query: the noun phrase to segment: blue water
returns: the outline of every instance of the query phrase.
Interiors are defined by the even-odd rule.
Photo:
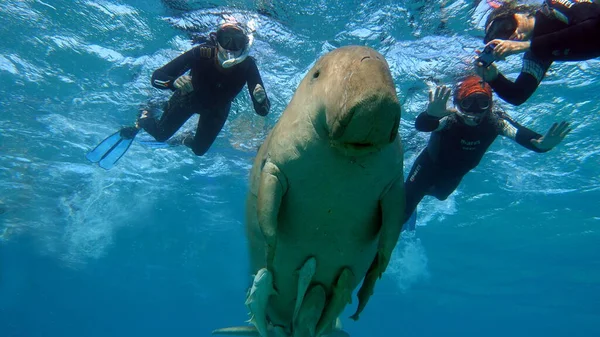
[[[243,213],[248,174],[255,151],[291,98],[297,84],[319,56],[336,47],[351,44],[369,45],[381,52],[389,61],[403,108],[401,134],[405,147],[405,174],[429,136],[414,130],[414,119],[426,106],[428,89],[439,83],[451,83],[467,69],[475,47],[481,47],[483,3],[468,1],[293,1],[157,1],[3,0],[0,4],[0,234],[0,337],[209,336],[212,329],[241,324],[248,318],[243,302],[249,281]],[[456,192],[443,202],[426,196],[420,206],[416,234],[406,235],[399,241],[392,263],[358,323],[347,318],[356,308],[356,298],[343,315],[344,327],[353,336],[600,336],[600,209],[600,144],[599,61],[555,64],[534,96],[519,108],[497,102],[519,122],[543,134],[554,121],[570,120],[576,128],[562,144],[546,154],[532,153],[504,138],[496,141],[477,169],[467,175]],[[106,136],[135,120],[138,108],[148,100],[167,100],[169,94],[150,87],[151,72],[190,47],[189,33],[208,33],[218,22],[223,12],[254,24],[257,29],[253,51],[273,104],[267,119],[253,114],[245,88],[234,103],[228,123],[206,157],[196,157],[184,147],[152,149],[135,142],[114,169],[106,171],[86,161],[84,155]],[[498,65],[513,79],[521,67],[518,56]],[[181,131],[193,129],[196,119],[191,119]]]

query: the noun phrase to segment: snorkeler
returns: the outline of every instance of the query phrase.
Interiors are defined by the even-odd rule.
[[[511,139],[528,149],[537,152],[547,152],[560,143],[571,130],[567,122],[555,123],[544,136],[520,125],[505,113],[493,108],[492,88],[478,76],[472,75],[458,83],[454,91],[453,101],[457,109],[446,109],[451,90],[445,86],[438,86],[434,93],[430,90],[428,109],[417,116],[415,123],[416,130],[432,133],[428,143],[415,161],[405,182],[406,203],[405,214],[407,220],[405,224],[406,230],[414,230],[415,218],[414,210],[425,195],[433,196],[439,200],[445,200],[458,186],[464,176],[477,166],[489,147],[499,134]]]
[[[514,82],[504,77],[493,64],[486,67],[479,61],[475,61],[476,72],[488,82],[500,98],[513,105],[519,105],[525,102],[535,91],[554,61],[578,61],[592,59],[600,56],[600,4],[590,0],[545,0],[541,6],[519,5],[512,1],[506,1],[490,13],[486,21],[484,43],[488,46],[493,46],[492,56],[497,60],[503,60],[508,56],[523,53],[523,65],[519,75]]]
[[[247,83],[255,112],[261,116],[266,116],[271,108],[261,77],[254,59],[248,55],[253,39],[246,27],[237,22],[227,22],[220,25],[215,33],[211,33],[208,40],[184,53],[154,72],[150,81],[155,88],[172,90],[174,93],[165,105],[160,119],[155,118],[149,111],[143,110],[134,127],[124,128],[110,136],[86,156],[91,162],[99,162],[101,166],[108,169],[123,155],[140,129],[144,129],[159,142],[166,142],[195,112],[200,115],[195,135],[187,135],[175,141],[191,148],[196,155],[203,156],[211,146],[227,120],[232,101]],[[190,75],[183,75],[190,69]]]

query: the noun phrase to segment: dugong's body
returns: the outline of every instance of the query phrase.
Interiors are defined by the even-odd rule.
[[[372,293],[375,282],[385,270],[401,230],[404,212],[403,153],[398,133],[401,110],[387,62],[378,52],[366,47],[351,46],[337,49],[321,57],[301,82],[289,104],[259,150],[251,172],[250,191],[247,200],[247,234],[249,242],[251,268],[256,277],[246,302],[253,316],[251,321],[257,329],[246,329],[246,334],[286,336],[318,336],[336,333],[336,319],[351,300],[352,291],[365,279],[359,294],[359,306],[355,320]],[[223,329],[217,332],[235,334],[234,330]]]

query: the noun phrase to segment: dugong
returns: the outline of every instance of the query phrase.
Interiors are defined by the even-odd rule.
[[[259,149],[250,174],[250,188],[246,203],[246,230],[251,268],[255,278],[246,298],[253,326],[218,329],[213,334],[260,336],[348,336],[340,329],[339,316],[351,300],[352,292],[363,281],[358,293],[359,303],[353,319],[357,320],[373,291],[376,281],[386,269],[401,231],[404,211],[403,149],[398,133],[401,109],[387,62],[381,54],[371,48],[359,46],[347,46],[330,51],[319,59],[301,81],[292,99]]]

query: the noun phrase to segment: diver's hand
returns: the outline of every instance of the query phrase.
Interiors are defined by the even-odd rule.
[[[179,90],[183,93],[188,93],[194,90],[192,83],[192,77],[190,76],[185,75],[177,78],[174,83],[174,87]]]
[[[504,60],[508,56],[526,52],[530,50],[530,41],[523,41],[505,40],[495,39],[488,42],[486,46],[493,44],[497,45],[493,48],[493,54],[496,59],[500,60]]]
[[[569,122],[564,121],[559,124],[554,123],[545,136],[538,139],[532,139],[531,143],[540,150],[547,151],[558,145],[566,136],[566,135],[573,130],[569,126]]]
[[[488,66],[489,67],[484,67],[482,63],[478,61],[475,61],[475,70],[476,74],[482,78],[483,80],[487,82],[495,80],[498,77],[499,73],[497,67],[493,63]]]
[[[261,84],[257,84],[253,92],[253,95],[255,99],[258,103],[263,103],[266,98],[266,94],[264,89]]]
[[[429,103],[427,109],[427,114],[434,117],[442,118],[453,113],[446,108],[447,102],[450,96],[451,90],[445,86],[437,86],[434,92],[430,90],[429,93]]]

